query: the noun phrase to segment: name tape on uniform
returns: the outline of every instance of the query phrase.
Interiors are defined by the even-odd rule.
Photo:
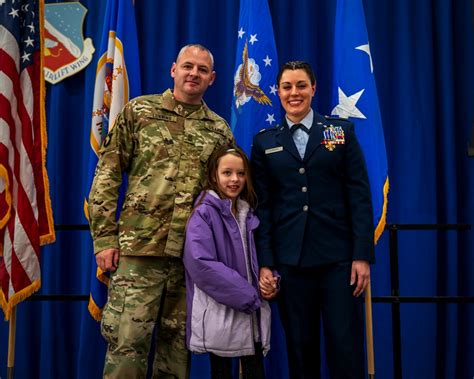
[[[265,150],[265,154],[270,154],[278,152],[283,151],[283,147],[281,146],[277,147],[268,149]]]

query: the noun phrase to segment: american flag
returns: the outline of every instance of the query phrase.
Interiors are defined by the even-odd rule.
[[[0,246],[0,297],[1,305],[7,321],[14,306],[40,288],[41,284],[40,257],[40,245],[53,242],[55,238],[49,191],[49,184],[45,167],[46,143],[46,131],[44,105],[45,90],[42,63],[42,40],[44,0],[0,0]]]

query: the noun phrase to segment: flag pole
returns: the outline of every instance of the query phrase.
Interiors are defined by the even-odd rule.
[[[371,289],[371,283],[369,282],[365,290],[365,308],[366,330],[367,356],[368,370],[368,375],[369,379],[373,379],[375,377],[374,360],[373,332],[372,310]]]
[[[9,323],[9,339],[8,346],[7,369],[7,379],[13,379],[14,360],[15,350],[16,328],[16,305],[12,309],[10,318]]]

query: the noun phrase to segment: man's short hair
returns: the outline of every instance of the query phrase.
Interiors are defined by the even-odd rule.
[[[211,62],[211,69],[215,68],[214,67],[214,58],[212,54],[209,49],[204,46],[200,44],[187,44],[181,48],[177,56],[176,61],[177,62],[182,54],[183,54],[186,49],[193,47],[198,48],[199,50],[207,52],[210,58]]]

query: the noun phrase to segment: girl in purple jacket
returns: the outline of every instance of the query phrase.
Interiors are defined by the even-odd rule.
[[[232,357],[240,357],[243,379],[264,378],[263,355],[270,349],[270,309],[268,303],[261,297],[270,298],[276,290],[276,277],[272,283],[265,283],[259,288],[258,275],[259,271],[256,254],[253,233],[259,222],[253,212],[256,202],[256,196],[250,178],[248,158],[242,150],[236,147],[222,147],[215,151],[209,160],[207,171],[207,182],[203,191],[199,196],[194,210],[187,224],[185,245],[183,258],[186,271],[187,301],[187,345],[189,350],[196,353],[210,353],[211,371],[211,378],[232,378]]]

